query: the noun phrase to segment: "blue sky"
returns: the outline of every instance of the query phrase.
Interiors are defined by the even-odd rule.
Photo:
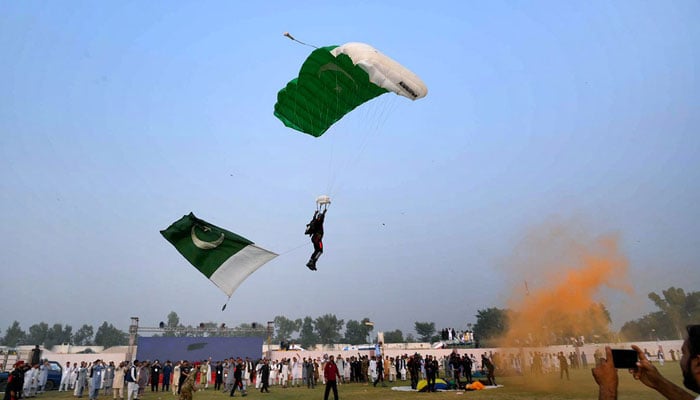
[[[296,318],[332,313],[345,320],[370,317],[378,330],[400,329],[411,334],[415,320],[463,329],[479,308],[504,307],[512,289],[531,271],[512,272],[513,255],[529,232],[554,223],[574,226],[590,238],[615,232],[629,264],[634,295],[605,294],[616,326],[653,309],[645,294],[675,286],[691,291],[700,289],[697,268],[700,244],[697,233],[700,211],[700,79],[700,4],[694,1],[550,2],[373,2],[49,2],[0,2],[0,230],[3,297],[22,301],[0,317],[0,329],[18,319],[24,329],[37,322],[99,325],[106,320],[125,330],[131,316],[140,316],[143,325],[154,326],[174,309],[185,324],[263,322],[279,315]],[[356,41],[368,43],[420,75],[430,90],[426,98],[413,102],[389,93],[355,110],[318,139],[286,128],[272,114],[277,92],[295,75],[310,50],[281,36],[286,30],[307,43],[327,45]],[[189,211],[281,254],[242,284],[223,313],[224,294],[191,267],[158,233]],[[332,195],[319,271],[312,273],[303,266],[312,250],[304,231],[318,194]]]

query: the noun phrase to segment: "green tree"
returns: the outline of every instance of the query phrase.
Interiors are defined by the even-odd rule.
[[[349,343],[354,345],[359,344],[366,343],[369,334],[372,329],[372,326],[368,325],[369,321],[369,318],[363,318],[361,321],[351,320],[348,321],[345,326],[345,341]]]
[[[49,328],[47,323],[41,322],[42,323],[35,324],[29,327],[29,332],[26,338],[26,343],[34,345],[43,345],[46,341],[48,334]]]
[[[279,342],[283,340],[287,341],[293,338],[293,334],[301,329],[302,323],[302,319],[291,320],[283,316],[276,316],[274,319],[274,325],[276,329],[275,341]]]
[[[508,311],[503,309],[493,308],[489,308],[484,310],[478,310],[476,316],[477,321],[473,329],[475,337],[475,340],[479,341],[482,346],[503,335],[508,329]]]
[[[385,332],[384,335],[384,339],[386,343],[403,343],[404,341],[403,334],[401,330],[398,329],[394,331]]]
[[[119,346],[128,344],[128,334],[118,329],[111,324],[109,324],[105,321],[98,329],[95,335],[94,341],[95,345],[106,347]]]
[[[650,340],[675,338],[677,334],[675,327],[667,314],[661,311],[657,311],[645,315],[637,320],[625,322],[621,328],[620,333],[624,340],[631,341],[645,341]]]
[[[210,321],[208,322],[203,322],[198,325],[201,336],[208,337],[217,337],[223,335],[219,328],[221,326],[215,322]]]
[[[319,343],[319,339],[314,329],[314,322],[312,318],[307,316],[303,319],[300,334],[300,338],[299,336],[300,343],[305,349],[310,349]]]
[[[216,323],[212,322],[201,322],[195,326],[188,325],[185,329],[184,334],[188,337],[198,337],[198,338],[211,336],[211,331],[216,328]]]
[[[667,316],[676,332],[675,338],[683,339],[684,326],[696,322],[700,312],[698,305],[699,298],[697,293],[691,293],[687,295],[682,288],[671,287],[669,289],[662,291],[663,297],[653,292],[648,295],[649,299],[653,301],[656,306]]]
[[[27,334],[22,330],[19,322],[15,320],[7,329],[5,334],[2,340],[2,345],[10,347],[14,347],[21,343],[25,341]]]
[[[185,326],[181,324],[175,332],[176,337],[204,337],[204,332],[198,329],[198,327],[189,324]]]
[[[92,326],[85,324],[79,329],[77,330],[73,336],[73,344],[79,346],[85,346],[93,344],[92,339],[94,332]]]
[[[178,336],[178,329],[182,328],[179,317],[175,311],[171,311],[167,316],[166,321],[164,324],[164,328],[163,337],[174,337]]]
[[[318,335],[320,342],[324,344],[333,344],[338,343],[341,336],[340,332],[343,326],[344,322],[342,319],[338,320],[336,316],[332,314],[326,314],[315,319],[315,329]]]
[[[209,336],[214,337],[227,337],[236,336],[236,333],[229,328],[223,323],[218,325],[214,323],[210,324],[204,324],[212,330],[209,332]]]
[[[610,326],[612,322],[610,313],[606,306],[602,303],[596,303],[591,306],[587,312],[586,319],[589,323],[588,331],[582,334],[587,337],[589,342],[591,341],[598,342],[602,340],[607,342],[613,340],[613,336],[610,330]]]
[[[242,323],[236,328],[239,330],[239,334],[237,331],[237,336],[254,337],[267,337],[267,326],[258,322],[253,322],[251,323]]]
[[[529,346],[544,346],[556,344],[564,345],[571,342],[571,338],[578,338],[582,336],[589,342],[593,341],[597,342],[610,340],[609,329],[611,321],[609,312],[602,303],[591,303],[588,308],[579,310],[568,310],[550,309],[545,312],[535,321],[523,314],[514,311],[504,310],[508,326],[522,326],[520,318],[527,318],[527,325],[531,328],[526,330],[520,329],[516,338],[514,331],[509,332],[509,338],[517,343]],[[533,329],[540,325],[542,329]],[[489,340],[495,338],[493,336],[485,339]],[[502,334],[497,333],[495,337]]]
[[[72,334],[72,327],[66,324],[65,329],[61,323],[56,323],[47,331],[47,335],[45,341],[44,346],[49,349],[53,348],[53,346],[58,345],[65,343],[70,343]]]
[[[436,331],[434,322],[420,322],[416,321],[414,327],[415,325],[415,330],[418,336],[420,341],[425,342],[429,342]]]

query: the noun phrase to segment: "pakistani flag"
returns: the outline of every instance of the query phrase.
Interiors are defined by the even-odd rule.
[[[246,278],[263,265],[278,255],[256,246],[250,240],[200,219],[190,213],[160,232],[188,261],[230,297],[237,288]]]

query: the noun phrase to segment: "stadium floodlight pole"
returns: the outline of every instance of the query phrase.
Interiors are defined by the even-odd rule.
[[[139,317],[131,317],[131,323],[129,327],[129,343],[126,355],[126,360],[125,361],[129,362],[129,363],[133,361],[134,351],[135,346],[138,332],[139,328],[138,327]]]
[[[370,321],[365,321],[364,324],[366,326],[369,328],[367,333],[368,337],[368,344],[372,344],[371,333],[374,327],[374,323]]]
[[[271,347],[270,349],[271,341],[271,335],[273,331],[274,327],[274,321],[267,321],[267,345],[266,358],[271,358]]]

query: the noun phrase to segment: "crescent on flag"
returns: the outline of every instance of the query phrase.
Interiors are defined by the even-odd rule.
[[[191,238],[195,246],[201,249],[205,250],[209,250],[218,247],[224,240],[225,236],[222,232],[219,238],[212,242],[203,241],[198,238],[195,232],[196,225],[193,225],[191,229]],[[203,225],[202,230],[207,231],[211,231],[211,228]]]

